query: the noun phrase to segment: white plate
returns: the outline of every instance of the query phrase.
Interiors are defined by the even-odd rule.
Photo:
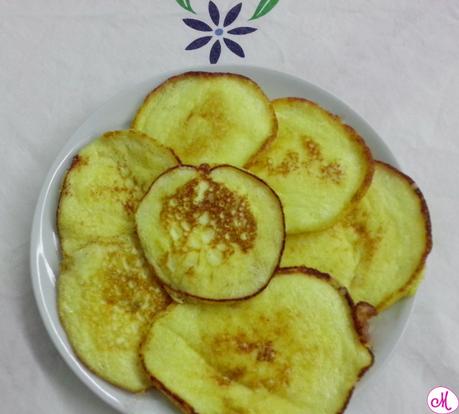
[[[59,262],[58,241],[55,218],[61,180],[73,157],[79,149],[107,130],[123,129],[128,127],[133,116],[146,94],[153,88],[176,72],[160,75],[133,87],[129,90],[116,96],[101,107],[86,120],[65,145],[51,167],[43,185],[37,204],[33,222],[31,241],[31,274],[35,296],[41,316],[52,340],[60,353],[78,377],[101,398],[121,412],[128,414],[170,414],[178,412],[160,395],[154,391],[139,395],[132,395],[113,386],[100,379],[83,366],[76,357],[70,346],[57,315],[55,283],[58,276]],[[295,96],[307,98],[316,102],[341,117],[362,135],[371,149],[375,158],[397,166],[396,160],[377,133],[357,114],[344,103],[326,91],[303,80],[280,72],[249,66],[208,66],[191,69],[196,70],[233,72],[248,76],[256,81],[271,98],[286,96]],[[356,399],[364,398],[362,391],[365,385],[374,381],[375,376],[394,349],[406,326],[413,304],[413,299],[407,299],[400,302],[385,312],[374,321],[372,330],[374,343],[375,363],[359,384],[349,405],[347,414],[355,412]]]

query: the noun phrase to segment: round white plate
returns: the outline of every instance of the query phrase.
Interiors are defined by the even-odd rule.
[[[169,77],[180,72],[175,72],[156,76],[114,97],[91,115],[66,143],[51,167],[43,185],[37,204],[33,222],[31,241],[31,274],[35,296],[41,316],[52,340],[60,353],[78,377],[101,398],[121,412],[128,414],[172,414],[177,412],[158,392],[152,391],[139,395],[130,394],[107,383],[93,374],[79,362],[71,348],[59,320],[56,305],[55,283],[59,272],[59,253],[55,217],[61,180],[73,157],[81,148],[107,130],[124,129],[128,127],[137,109],[148,92]],[[376,158],[398,167],[396,160],[377,133],[357,114],[340,100],[322,89],[298,78],[276,71],[250,66],[205,66],[191,69],[196,70],[232,72],[248,76],[257,82],[270,98],[289,96],[303,97],[318,103],[332,112],[340,116],[363,136]],[[413,305],[413,298],[400,301],[373,321],[372,330],[374,344],[375,364],[359,383],[346,413],[355,413],[356,399],[364,398],[362,390],[375,376],[389,356],[403,333]]]

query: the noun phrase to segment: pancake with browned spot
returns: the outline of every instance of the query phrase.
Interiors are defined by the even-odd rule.
[[[278,121],[278,133],[275,140],[252,158],[248,165],[248,169],[267,182],[278,194],[282,202],[286,218],[286,228],[288,234],[321,230],[332,225],[364,195],[370,183],[373,172],[373,162],[371,153],[361,137],[350,127],[341,122],[339,118],[312,102],[298,98],[284,98],[273,101],[273,105]]]
[[[135,116],[132,127],[152,136],[165,145],[173,149],[184,163],[198,165],[202,163],[217,164],[226,163],[241,167],[247,162],[252,155],[265,145],[275,136],[277,128],[276,118],[270,102],[264,93],[255,82],[241,75],[226,73],[189,72],[171,78],[160,85],[149,94]]]
[[[90,369],[111,383],[131,391],[141,391],[149,387],[150,383],[138,359],[138,347],[154,315],[168,304],[170,299],[157,283],[153,271],[145,260],[135,232],[134,214],[141,199],[152,183],[164,170],[177,164],[178,160],[172,152],[149,137],[137,131],[130,130],[106,133],[82,149],[75,158],[64,180],[58,208],[58,226],[62,253],[61,272],[58,281],[58,307],[61,320],[74,351]]]
[[[337,414],[343,412],[354,386],[372,363],[373,357],[360,335],[365,330],[366,321],[358,312],[344,289],[326,275],[310,269],[281,269],[262,293],[250,299],[231,304],[173,304],[157,317],[141,349],[144,364],[156,386],[185,413],[218,414],[248,413],[255,414],[278,413],[301,414]]]
[[[170,300],[154,279],[154,274],[145,259],[135,235],[116,237],[95,243],[91,243],[76,251],[70,256],[65,255],[61,264],[61,271],[58,281],[58,292],[59,314],[68,338],[77,356],[94,372],[109,382],[130,391],[138,392],[148,388],[151,384],[138,358],[138,348],[156,313],[166,307]]]
[[[101,238],[132,234],[135,230],[134,214],[138,204],[155,178],[168,168],[179,163],[172,152],[144,134],[133,130],[108,132],[79,151],[67,173],[63,183],[57,214],[59,234],[63,251],[68,254],[91,241],[97,241]]]
[[[267,285],[279,262],[284,242],[284,221],[281,203],[275,193],[261,180],[249,173],[232,166],[224,165],[211,168],[204,165],[198,168],[190,166],[182,166],[171,169],[156,180],[140,204],[136,214],[137,230],[147,258],[154,268],[160,280],[173,291],[200,299],[220,301],[241,299],[255,294]]]
[[[432,244],[429,214],[422,194],[412,180],[394,168],[377,161],[374,178],[366,195],[350,213],[341,221],[325,231],[309,234],[289,235],[286,240],[286,245],[282,261],[283,266],[305,265],[330,273],[348,288],[354,300],[369,302],[380,310],[384,309],[404,297],[414,293],[422,277],[422,270]]]

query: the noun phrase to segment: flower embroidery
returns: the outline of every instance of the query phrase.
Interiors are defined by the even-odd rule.
[[[208,9],[210,18],[212,22],[212,26],[201,20],[190,18],[183,19],[184,23],[191,28],[200,32],[206,33],[206,35],[198,38],[191,42],[186,48],[186,50],[195,50],[203,47],[215,39],[212,44],[210,51],[209,59],[211,64],[216,64],[221,56],[222,48],[222,42],[233,53],[242,58],[246,57],[241,45],[228,36],[239,36],[249,34],[255,32],[256,28],[246,26],[236,27],[228,29],[237,19],[242,9],[242,2],[236,5],[230,9],[222,21],[220,11],[213,1],[209,1]]]

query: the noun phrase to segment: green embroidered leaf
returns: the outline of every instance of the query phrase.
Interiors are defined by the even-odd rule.
[[[195,14],[196,14],[192,8],[190,2],[190,0],[176,0],[179,5],[186,10]]]
[[[254,20],[259,18],[265,15],[271,11],[277,4],[280,0],[261,0],[256,9],[253,15],[250,19],[250,20]]]

